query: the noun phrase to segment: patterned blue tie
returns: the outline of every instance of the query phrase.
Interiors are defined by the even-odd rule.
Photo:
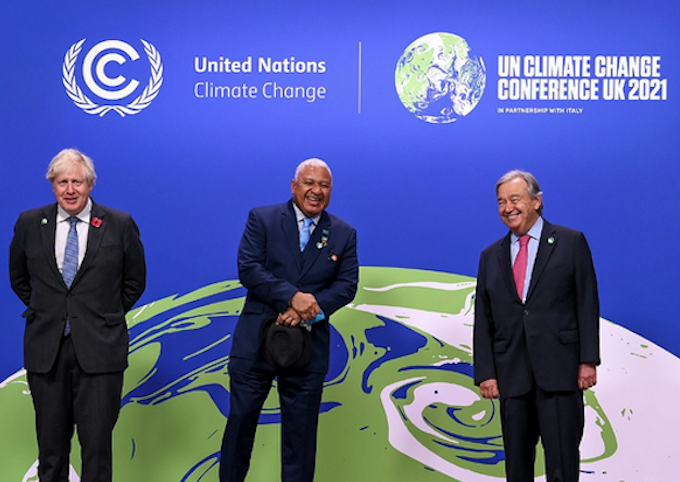
[[[78,269],[78,253],[79,249],[77,228],[78,218],[74,216],[70,218],[71,225],[68,233],[62,269],[62,274],[64,281],[68,288],[70,288]],[[65,336],[70,333],[70,321],[67,317],[64,333]]]
[[[305,248],[309,241],[311,236],[310,227],[313,223],[313,220],[305,217],[304,219],[304,223],[299,235],[300,237],[300,251],[304,251]]]

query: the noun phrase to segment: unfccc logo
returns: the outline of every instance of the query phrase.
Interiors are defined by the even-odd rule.
[[[137,114],[150,105],[157,95],[163,81],[163,68],[159,52],[152,44],[141,39],[151,68],[151,75],[148,84],[140,95],[127,104],[118,102],[134,94],[140,84],[134,77],[129,79],[122,75],[110,76],[111,69],[108,64],[116,64],[120,66],[128,62],[134,62],[140,58],[139,53],[128,43],[118,40],[108,40],[98,43],[87,52],[82,63],[82,78],[89,91],[104,102],[95,103],[83,93],[76,80],[75,69],[77,60],[86,38],[71,45],[65,56],[62,71],[62,80],[68,96],[73,100],[74,104],[87,113],[103,116],[110,111],[115,111],[121,116]]]

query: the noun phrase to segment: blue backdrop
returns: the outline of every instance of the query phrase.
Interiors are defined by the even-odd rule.
[[[680,355],[680,333],[675,306],[679,230],[675,201],[679,176],[680,126],[678,37],[679,5],[673,2],[459,2],[275,2],[181,1],[96,3],[80,1],[44,2],[31,0],[0,5],[0,106],[3,180],[0,192],[0,244],[8,247],[18,212],[55,201],[44,175],[48,161],[63,147],[77,147],[95,159],[99,179],[92,195],[97,202],[131,212],[140,226],[148,258],[148,286],[140,304],[236,276],[236,248],[250,207],[286,200],[295,164],[308,157],[322,157],[332,166],[335,182],[330,210],[358,228],[361,265],[425,269],[475,276],[479,251],[506,232],[496,213],[494,182],[505,171],[517,167],[534,172],[543,188],[546,219],[584,231],[592,247],[599,282],[603,316]],[[486,86],[476,108],[449,123],[430,123],[416,117],[401,101],[395,86],[396,63],[411,43],[432,32],[451,33],[468,41],[470,56],[484,61]],[[625,100],[499,99],[498,59],[502,56],[561,56],[616,57],[658,56],[658,77],[635,76],[643,100],[631,100],[630,70],[618,71],[608,77],[626,80]],[[139,53],[139,60],[105,63],[106,76],[140,80],[134,95],[117,102],[95,97],[81,71],[87,52],[100,42],[113,39],[127,43]],[[22,367],[22,305],[11,291],[6,275],[0,278],[0,312],[3,322],[0,352],[0,381]],[[63,81],[71,79],[93,103],[127,105],[155,80],[157,97],[132,115],[86,113],[68,94]],[[196,60],[220,61],[253,62],[253,72],[198,72]],[[271,98],[274,83],[281,87],[325,89],[324,98],[286,98],[286,90]],[[259,72],[260,58],[279,63],[305,61],[304,72]],[[203,97],[197,83],[227,87],[233,97]],[[243,84],[258,89],[255,98],[243,98]],[[64,70],[69,51],[75,67],[71,78]],[[658,101],[645,90],[656,79]],[[141,39],[155,47],[157,54],[146,53]],[[84,39],[81,51],[73,58],[73,45]],[[0,270],[7,272],[7,258],[0,258]],[[306,62],[325,67],[312,73]],[[598,79],[593,71],[578,78]]]

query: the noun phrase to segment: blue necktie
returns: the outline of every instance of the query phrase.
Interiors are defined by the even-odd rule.
[[[71,225],[68,233],[62,269],[62,274],[64,281],[68,288],[70,288],[78,269],[78,253],[79,249],[77,228],[78,218],[74,216],[70,218]],[[65,336],[70,333],[70,321],[67,317],[64,333]]]
[[[304,219],[304,223],[299,235],[300,237],[300,251],[304,251],[305,248],[309,241],[311,236],[310,227],[313,223],[313,220],[305,217]]]

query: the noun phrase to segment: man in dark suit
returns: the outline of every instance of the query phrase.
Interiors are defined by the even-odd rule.
[[[57,202],[44,207],[23,212],[16,223],[10,249],[10,280],[13,289],[27,307],[23,315],[26,320],[24,340],[24,361],[35,410],[39,457],[38,474],[41,482],[67,482],[69,478],[69,454],[75,424],[82,451],[81,482],[110,482],[112,478],[112,433],[119,411],[124,371],[127,366],[128,338],[125,316],[144,291],[146,272],[144,254],[137,227],[130,215],[94,203],[90,196],[96,177],[92,160],[75,149],[67,149],[60,152],[50,163],[47,174]]]
[[[308,159],[299,165],[291,182],[292,200],[279,205],[256,208],[251,211],[239,246],[238,259],[239,279],[248,292],[244,306],[235,330],[229,364],[230,386],[230,409],[221,452],[220,482],[240,482],[245,479],[249,466],[259,415],[275,376],[281,405],[282,482],[311,482],[314,476],[318,415],[324,378],[329,365],[330,316],[354,298],[358,281],[358,263],[355,229],[325,210],[330,200],[333,176],[327,165],[319,159]],[[306,363],[286,368],[278,367],[263,356],[261,340],[264,324],[273,319],[279,325],[301,330],[299,323],[307,324],[311,331],[311,353]]]
[[[547,482],[574,482],[579,480],[580,443],[584,424],[583,391],[596,384],[596,367],[599,363],[599,307],[596,278],[589,247],[582,232],[550,224],[542,218],[542,195],[534,175],[517,169],[504,175],[496,185],[499,215],[511,232],[481,252],[476,292],[474,338],[474,376],[484,398],[500,398],[501,417],[508,482],[533,482],[535,453],[539,436],[545,451]]]

